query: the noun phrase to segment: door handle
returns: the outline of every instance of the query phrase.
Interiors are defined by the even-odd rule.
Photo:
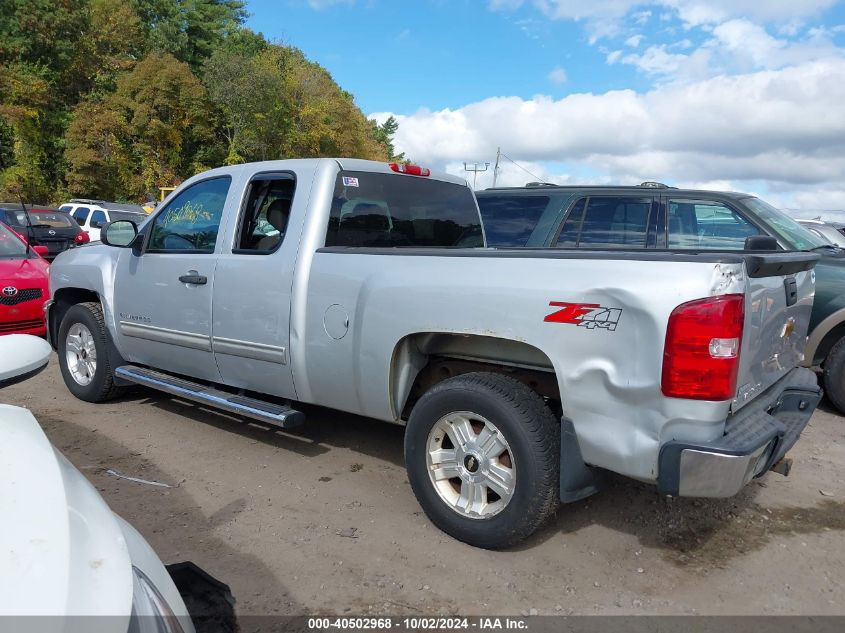
[[[199,285],[203,285],[207,283],[207,278],[206,276],[193,273],[194,274],[187,274],[183,275],[178,278],[180,282],[188,284]]]

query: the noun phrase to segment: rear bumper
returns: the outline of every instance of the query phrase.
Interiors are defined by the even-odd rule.
[[[725,434],[716,440],[702,443],[691,443],[673,440],[662,445],[659,456],[658,488],[662,494],[698,497],[729,497],[738,493],[751,479],[764,473],[777,463],[796,442],[822,397],[822,391],[813,372],[805,368],[796,368],[726,421]]]

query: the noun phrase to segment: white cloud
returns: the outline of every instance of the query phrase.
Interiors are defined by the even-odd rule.
[[[601,94],[573,94],[557,100],[541,95],[528,100],[516,97],[493,97],[458,108],[435,111],[421,110],[411,115],[396,115],[400,125],[395,139],[397,148],[419,162],[440,168],[467,160],[493,160],[498,145],[510,156],[541,168],[546,160],[564,164],[579,173],[599,174],[617,182],[663,181],[668,182],[728,181],[743,190],[742,182],[764,182],[800,204],[820,203],[845,209],[845,117],[840,116],[845,98],[845,60],[830,58],[781,69],[710,78],[683,84],[663,85],[641,94],[632,90],[611,91]],[[813,197],[814,191],[830,192],[826,198]]]
[[[845,50],[835,46],[828,31],[823,29],[811,29],[803,40],[798,41],[774,38],[761,26],[744,19],[734,19],[719,24],[710,29],[711,37],[689,54],[672,51],[689,49],[691,42],[685,40],[671,44],[652,45],[641,53],[631,53],[622,58],[622,62],[634,66],[641,71],[660,80],[677,82],[703,79],[708,76],[765,69],[777,69],[806,62],[845,55]]]
[[[611,65],[615,64],[621,57],[624,52],[620,50],[616,50],[609,53],[606,58],[606,62]]]
[[[556,20],[586,21],[588,34],[591,43],[605,37],[615,36],[622,30],[621,21],[629,15],[635,23],[644,24],[651,16],[651,10],[634,11],[648,7],[663,7],[674,14],[688,27],[718,24],[736,18],[744,18],[763,22],[776,21],[796,23],[802,19],[816,15],[836,4],[838,0],[616,0],[488,0],[489,9],[500,11],[513,11],[527,4],[534,7],[547,17]],[[661,20],[670,18],[670,14],[665,11],[660,15]],[[320,2],[326,0],[310,0]]]
[[[625,44],[629,47],[633,48],[637,48],[645,37],[644,35],[640,34],[636,34],[626,39]]]
[[[551,71],[548,75],[548,80],[557,85],[562,85],[567,82],[568,78],[566,71],[562,67],[558,66]]]

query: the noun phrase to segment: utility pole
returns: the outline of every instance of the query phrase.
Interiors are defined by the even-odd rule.
[[[500,155],[501,155],[500,147],[497,147],[496,161],[495,161],[493,177],[493,187],[496,187],[499,168]]]
[[[472,172],[474,173],[473,182],[473,189],[476,189],[477,173],[480,172],[485,172],[488,170],[490,163],[485,161],[483,169],[480,167],[481,163],[470,163],[464,162],[464,167],[465,171]]]

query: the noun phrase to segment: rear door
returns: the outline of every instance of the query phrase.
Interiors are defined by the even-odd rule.
[[[642,249],[653,245],[657,215],[657,206],[653,195],[611,195],[598,194],[576,197],[573,201],[553,243],[556,247],[569,248],[598,249]]]
[[[737,396],[732,409],[737,410],[801,363],[814,295],[815,274],[811,271],[783,272],[765,264],[765,255],[748,255],[744,334],[740,355]],[[669,249],[690,250],[743,251],[748,236],[766,234],[753,219],[728,201],[680,196],[666,196],[665,207],[667,215],[667,244]]]
[[[295,197],[297,218],[301,223],[307,190],[296,196],[297,182],[293,172],[272,172],[254,175],[247,187],[230,251],[221,253],[215,274],[212,335],[214,357],[224,384],[288,398],[296,398],[289,358],[291,291],[298,244],[297,233],[288,231]]]
[[[218,237],[232,180],[230,176],[219,176],[196,182],[180,192],[153,219],[147,230],[143,252],[138,256],[129,249],[122,249],[115,274],[114,309],[123,353],[130,361],[210,381],[220,380],[211,345],[211,317],[214,274],[219,246]]]

